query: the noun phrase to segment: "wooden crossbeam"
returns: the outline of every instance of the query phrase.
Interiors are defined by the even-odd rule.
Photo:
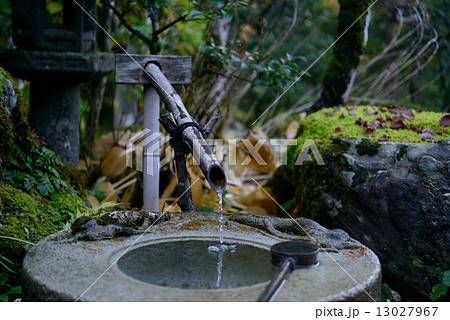
[[[145,77],[144,70],[145,66],[149,63],[152,62],[158,65],[165,76],[173,85],[182,84],[191,84],[192,72],[192,58],[189,56],[173,56],[151,55],[131,55],[131,57],[125,54],[116,55],[116,70],[115,79],[116,83],[127,84],[150,84],[149,80]]]

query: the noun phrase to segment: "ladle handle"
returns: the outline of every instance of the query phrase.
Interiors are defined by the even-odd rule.
[[[293,268],[295,262],[291,257],[285,260],[280,269],[274,276],[269,284],[266,288],[264,292],[260,295],[257,301],[260,302],[270,302],[274,300],[283,286],[285,282],[286,277],[289,275]]]

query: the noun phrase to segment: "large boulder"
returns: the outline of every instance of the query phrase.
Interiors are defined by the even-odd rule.
[[[290,184],[293,191],[299,216],[311,218],[327,227],[340,227],[376,252],[382,262],[384,279],[405,298],[417,300],[428,299],[432,286],[440,282],[443,272],[450,267],[450,141],[445,127],[439,125],[440,114],[416,113],[413,121],[403,119],[404,129],[387,129],[402,115],[378,108],[359,108],[351,111],[355,116],[346,115],[346,123],[339,125],[342,111],[325,110],[308,117],[299,132],[299,147],[289,152],[290,165],[280,168],[275,180],[284,176],[291,177]],[[305,138],[320,138],[315,141],[325,165],[318,165],[313,161],[305,162],[301,165],[293,165],[301,151],[300,147]],[[367,137],[371,140],[359,138],[345,138],[346,134],[363,136],[367,128],[360,123],[373,121],[370,117],[385,117],[392,117],[385,128],[378,128],[376,133]],[[424,130],[433,133],[435,139],[442,138],[434,143],[412,143],[407,141],[421,141]],[[280,197],[286,198],[286,192],[277,188]],[[395,142],[386,142],[381,140],[398,140]],[[378,112],[369,116],[374,109]]]

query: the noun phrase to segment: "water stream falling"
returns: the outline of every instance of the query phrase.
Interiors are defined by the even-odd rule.
[[[222,246],[223,242],[223,196],[221,192],[219,193],[218,194],[219,204],[220,222],[220,243]]]
[[[218,194],[220,219],[219,220],[220,225],[219,234],[219,246],[208,246],[208,253],[218,253],[219,260],[217,266],[217,278],[216,287],[219,288],[221,287],[222,274],[223,264],[223,257],[225,252],[229,250],[233,254],[236,250],[236,245],[224,245],[223,228],[223,195],[220,191]]]

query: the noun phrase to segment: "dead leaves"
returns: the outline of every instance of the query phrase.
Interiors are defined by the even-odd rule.
[[[102,175],[111,178],[116,178],[124,172],[126,168],[126,149],[118,146],[114,146],[107,152],[105,158],[101,161],[100,170]]]
[[[402,129],[406,128],[406,127],[402,120],[398,120],[394,122],[390,125],[390,129]]]
[[[450,114],[446,114],[448,115],[444,115],[440,120],[440,126],[450,126]]]
[[[401,105],[402,106],[387,106],[386,109],[390,112],[398,115],[400,120],[404,119],[413,120],[415,117],[412,111],[412,109],[407,108]]]
[[[365,136],[374,137],[376,129],[383,129],[389,127],[390,129],[399,130],[399,129],[410,130],[420,134],[419,139],[426,141],[435,141],[434,135],[443,135],[446,131],[444,130],[436,132],[430,128],[424,128],[414,125],[405,123],[405,121],[412,121],[415,117],[412,109],[407,108],[403,106],[388,106],[385,108],[378,108],[378,110],[373,107],[371,109],[367,108],[363,109],[368,116],[377,114],[381,115],[377,119],[370,122],[359,118],[355,121],[355,125],[363,127],[363,132]],[[450,125],[450,115],[445,115],[440,122],[441,125]],[[376,140],[380,141],[388,141],[391,137],[385,134]],[[383,115],[381,114],[387,112],[390,114]]]
[[[347,132],[347,130],[339,126],[340,127],[336,127],[335,129],[335,132]]]
[[[421,140],[426,141],[434,141],[434,137],[433,134],[426,132],[424,133],[422,133],[419,137]]]
[[[367,248],[365,247],[360,247],[359,249],[349,250],[344,250],[342,253],[346,256],[353,258],[359,258],[363,256],[367,251]]]
[[[378,111],[373,107],[372,109],[366,108],[364,110],[366,114],[370,116],[371,115],[378,114]]]
[[[285,133],[287,138],[290,139],[294,139],[297,135],[297,134],[299,127],[299,122],[297,121],[293,121],[289,123],[289,124],[286,128]]]

